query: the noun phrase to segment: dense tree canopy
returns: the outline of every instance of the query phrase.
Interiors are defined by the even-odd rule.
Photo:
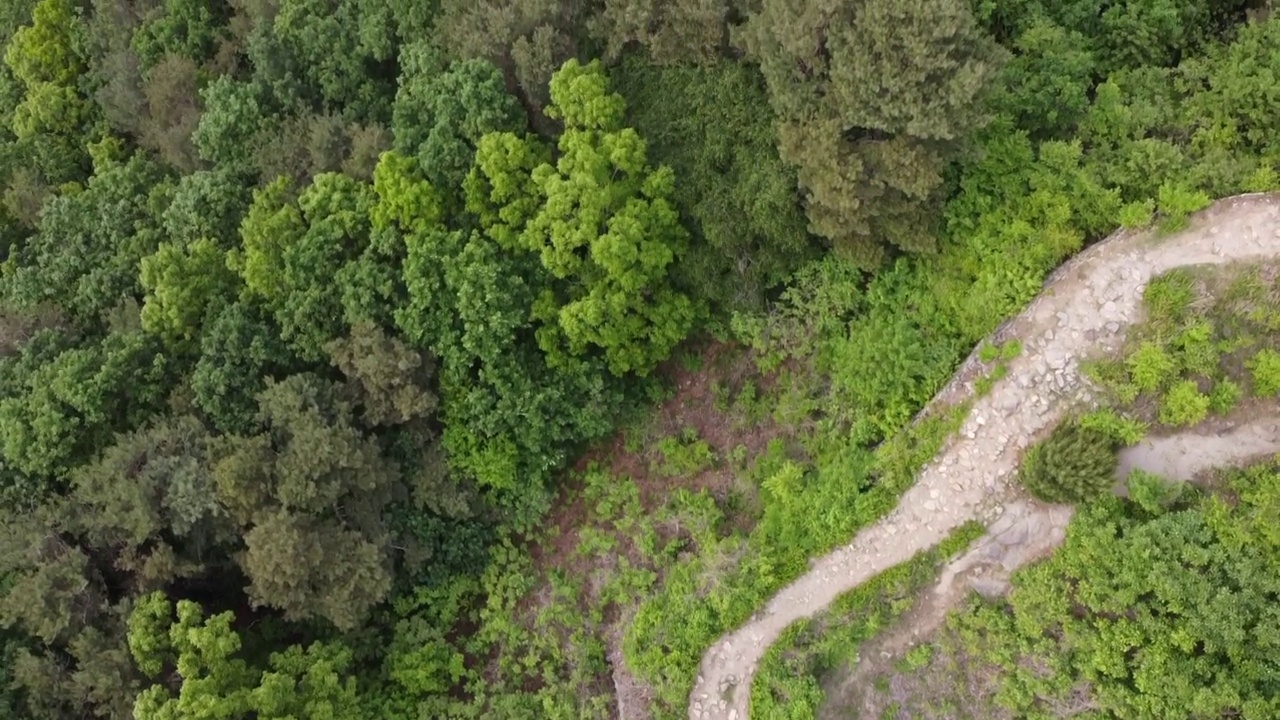
[[[939,198],[945,166],[961,141],[984,123],[987,111],[982,101],[1001,63],[1000,47],[983,35],[963,0],[851,0],[817,3],[766,0],[742,28],[738,40],[760,64],[778,120],[778,148],[784,160],[796,167],[807,198],[810,227],[860,264],[874,267],[881,257],[884,243],[912,252],[931,248],[928,210]]]
[[[1205,196],[1279,187],[1278,21],[1245,22],[1246,1],[876,0],[9,0],[0,10],[0,717],[273,718],[606,717],[607,619],[629,616],[614,599],[592,609],[589,624],[547,610],[584,587],[635,602],[659,582],[640,560],[672,563],[714,550],[708,579],[673,581],[704,604],[673,627],[653,622],[692,658],[701,634],[751,608],[722,599],[748,575],[757,594],[783,579],[821,539],[850,532],[894,481],[871,461],[871,445],[895,438],[976,342],[1036,293],[1050,268],[1120,222],[1178,221]],[[650,533],[615,524],[635,547],[601,551],[623,586],[556,564],[610,541],[572,524],[615,507],[662,519]],[[716,451],[688,431],[652,449],[646,407],[690,386],[709,393],[665,404],[681,424],[754,403]],[[779,375],[710,386],[686,340],[732,337]],[[594,488],[588,502],[565,506],[579,469],[618,458],[619,448],[664,477],[622,503],[629,481]],[[766,556],[733,544],[745,527],[774,544],[804,507],[826,530]],[[670,681],[685,666],[652,642],[631,669]],[[798,463],[813,462],[842,489],[816,501]],[[707,494],[685,491],[710,468],[743,481]],[[785,425],[788,439],[754,459],[761,437]],[[775,412],[757,393],[783,393]],[[1248,365],[1265,376],[1268,354]]]

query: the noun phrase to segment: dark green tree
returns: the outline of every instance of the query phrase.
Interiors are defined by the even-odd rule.
[[[402,74],[393,109],[393,128],[396,150],[403,156],[417,158],[425,179],[458,206],[458,190],[472,165],[480,138],[491,132],[518,132],[526,126],[524,114],[516,98],[507,92],[501,72],[489,62],[477,59],[459,62],[444,66],[437,52],[428,44],[419,41],[401,49]]]
[[[1084,502],[1106,493],[1115,482],[1116,450],[1113,439],[1101,431],[1072,422],[1068,422],[1057,427],[1049,437],[1030,448],[1023,459],[1019,474],[1020,483],[1034,496],[1047,502],[1066,503]]]
[[[1000,67],[1001,50],[981,32],[964,0],[832,0],[816,5],[765,0],[742,28],[737,40],[760,64],[779,123],[779,150],[783,160],[797,167],[800,185],[807,197],[810,228],[862,265],[877,266],[887,245],[910,251],[929,250],[934,244],[929,221],[941,189],[944,169],[957,147],[986,120],[984,100]]]

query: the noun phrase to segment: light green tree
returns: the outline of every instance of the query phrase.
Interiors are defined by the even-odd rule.
[[[202,323],[210,309],[234,298],[238,277],[227,267],[226,255],[212,240],[199,239],[184,248],[172,243],[163,243],[155,254],[141,259],[139,279],[147,294],[141,313],[143,329],[160,336],[170,343],[179,346],[198,339]]]
[[[540,255],[543,266],[562,283],[559,293],[543,292],[535,311],[546,324],[540,334],[541,347],[551,356],[567,351],[576,356],[593,347],[602,350],[611,372],[645,374],[687,335],[695,317],[691,300],[671,286],[667,272],[687,245],[687,235],[670,200],[676,178],[670,169],[648,167],[645,143],[633,129],[622,127],[625,103],[621,96],[609,91],[607,78],[599,61],[584,65],[570,59],[553,78],[547,115],[563,121],[566,128],[558,143],[559,159],[535,168],[532,176],[545,201],[521,234],[521,244]]]

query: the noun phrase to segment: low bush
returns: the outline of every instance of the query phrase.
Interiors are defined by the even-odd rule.
[[[1263,349],[1247,362],[1247,367],[1250,371],[1253,384],[1253,394],[1258,397],[1266,397],[1273,396],[1280,392],[1280,352],[1270,349]]]
[[[1238,384],[1229,379],[1224,378],[1218,381],[1214,386],[1209,396],[1209,410],[1215,414],[1225,414],[1234,408],[1244,394]]]
[[[1111,488],[1116,464],[1116,445],[1111,436],[1101,430],[1075,422],[1069,422],[1061,425],[1047,438],[1031,448],[1025,455],[1019,477],[1021,483],[1032,495],[1043,501],[1057,503],[1076,503],[1098,497]]]
[[[1142,392],[1153,392],[1159,390],[1177,374],[1177,365],[1171,354],[1162,346],[1153,342],[1144,342],[1126,361],[1132,382]]]
[[[1102,432],[1119,444],[1127,446],[1135,445],[1143,439],[1147,431],[1147,425],[1139,420],[1123,416],[1111,409],[1100,409],[1083,415],[1077,420],[1081,426]]]
[[[1161,402],[1159,413],[1159,423],[1170,426],[1191,426],[1199,423],[1207,417],[1211,404],[1210,396],[1201,393],[1196,383],[1190,380],[1185,380],[1174,384]]]
[[[1143,301],[1148,314],[1147,321],[1157,329],[1175,327],[1183,321],[1195,296],[1193,277],[1185,269],[1176,269],[1150,281],[1144,292]]]
[[[657,449],[662,458],[651,463],[651,470],[662,477],[687,477],[695,475],[715,465],[715,456],[706,441],[698,438],[695,430],[687,430],[679,437],[665,437],[657,443]]]

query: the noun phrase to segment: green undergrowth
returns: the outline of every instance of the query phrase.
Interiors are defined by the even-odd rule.
[[[810,557],[818,556],[847,541],[859,529],[889,512],[923,465],[932,458],[967,415],[966,404],[936,413],[902,431],[873,451],[851,443],[837,443],[819,434],[804,438],[797,449],[777,440],[757,459],[749,475],[759,488],[759,509],[749,533],[737,532],[718,538],[703,534],[685,560],[671,567],[659,589],[641,603],[624,636],[624,649],[629,668],[653,687],[660,718],[682,715],[702,653],[719,635],[745,621],[770,595],[807,570]]]
[[[725,515],[708,493],[677,490],[659,507],[646,513],[636,481],[593,467],[580,474],[581,488],[567,500],[582,503],[581,526],[567,553],[555,557],[556,565],[540,572],[536,552],[547,553],[562,540],[551,533],[527,543],[504,540],[493,547],[487,567],[476,577],[461,577],[441,587],[423,588],[394,604],[396,640],[387,650],[384,663],[387,687],[376,717],[533,717],[569,720],[612,717],[614,711],[606,639],[616,618],[631,611],[637,598],[652,593],[658,580],[691,548],[716,546],[725,530]]]
[[[1275,620],[1275,603],[1280,594],[1280,539],[1274,520],[1280,509],[1280,467],[1273,462],[1221,474],[1209,492],[1138,473],[1131,500],[1111,497],[1082,507],[1069,526],[1066,543],[1050,559],[1016,572],[1008,599],[991,603],[975,597],[933,638],[934,652],[926,663],[904,663],[874,684],[875,706],[890,716],[972,718],[1081,716],[1129,719],[1185,717],[1261,720],[1280,716],[1280,638]],[[892,699],[883,690],[893,684]]]
[[[954,531],[937,546],[920,552],[910,559],[875,576],[856,588],[842,595],[820,617],[798,621],[787,628],[761,659],[751,689],[752,717],[762,720],[799,720],[816,717],[817,710],[824,702],[823,679],[832,672],[847,671],[856,661],[860,645],[891,625],[914,606],[921,592],[936,578],[939,567],[950,558],[964,550],[986,531],[980,523],[969,522]]]
[[[1090,415],[1090,421],[1130,445],[1145,427],[1173,428],[1194,426],[1211,416],[1226,414],[1247,398],[1274,399],[1280,391],[1280,296],[1274,285],[1275,266],[1235,265],[1216,268],[1178,269],[1153,279],[1144,292],[1144,319],[1132,328],[1120,357],[1087,362],[1083,369],[1105,389],[1104,409]]]

